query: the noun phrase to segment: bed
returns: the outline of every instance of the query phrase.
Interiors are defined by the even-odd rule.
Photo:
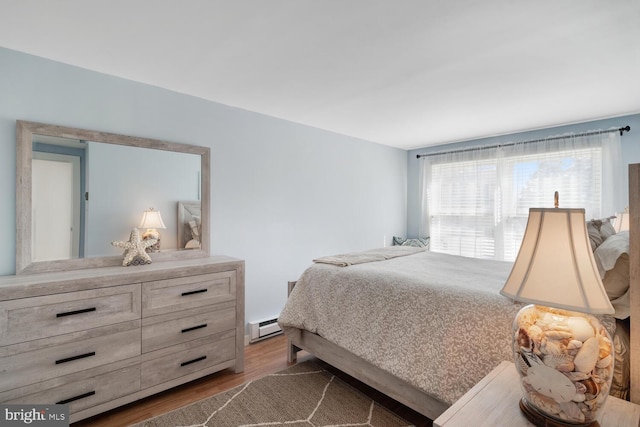
[[[511,343],[511,322],[522,305],[498,295],[511,269],[511,263],[464,258],[465,269],[460,268],[460,257],[430,252],[420,248],[391,247],[385,249],[319,259],[295,282],[290,283],[290,297],[278,320],[290,342],[289,358],[292,362],[300,349],[308,351],[319,358],[431,419],[435,419],[455,401],[503,360],[512,360]],[[615,330],[615,340],[619,367],[625,366],[626,372],[618,373],[619,386],[612,386],[612,392],[617,389],[619,396],[640,404],[640,337],[636,331],[640,330],[640,214],[640,164],[629,166],[630,210],[630,227],[628,241],[629,291],[626,295],[626,309],[630,315],[626,320],[609,319],[610,331]],[[625,303],[619,294],[610,299]]]

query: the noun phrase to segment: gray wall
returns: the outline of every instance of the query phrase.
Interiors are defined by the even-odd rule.
[[[407,159],[405,151],[312,128],[103,74],[0,48],[0,241],[0,276],[15,273],[15,121],[19,119],[206,146],[210,147],[212,160],[211,229],[212,252],[246,259],[246,320],[251,321],[279,314],[286,298],[286,281],[297,279],[314,257],[381,246],[394,235],[404,235],[406,230]],[[126,236],[131,226],[123,223],[123,232]]]
[[[407,222],[407,232],[409,237],[418,237],[420,220],[419,188],[420,172],[420,160],[416,158],[416,154],[421,154],[459,148],[521,141],[571,133],[576,133],[622,127],[628,125],[632,128],[630,132],[625,132],[621,139],[622,143],[622,151],[623,163],[640,163],[640,114],[626,116],[552,128],[468,141],[442,146],[435,146],[407,151],[407,158],[408,167],[407,174],[408,178],[407,193],[407,207],[408,211]],[[628,172],[625,167],[624,193],[628,195]],[[620,209],[626,207],[621,205]]]

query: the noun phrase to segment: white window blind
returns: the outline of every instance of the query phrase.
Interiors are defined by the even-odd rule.
[[[561,208],[585,208],[586,218],[599,218],[614,212],[603,213],[603,150],[607,149],[603,142],[611,139],[609,133],[595,136],[573,137],[487,149],[464,151],[424,158],[423,175],[423,235],[431,235],[430,247],[432,251],[472,257],[513,261],[517,255],[526,225],[529,207],[552,207],[554,191],[559,191]],[[614,179],[620,179],[619,173]]]

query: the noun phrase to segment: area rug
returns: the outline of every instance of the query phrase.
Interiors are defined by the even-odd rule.
[[[312,362],[303,362],[285,370],[248,383],[228,391],[134,425],[134,427],[209,427],[272,426],[285,425],[293,427],[348,426],[393,427],[411,425],[341,380]]]

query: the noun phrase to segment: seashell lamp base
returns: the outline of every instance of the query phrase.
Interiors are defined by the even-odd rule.
[[[519,402],[520,409],[525,416],[530,422],[536,426],[541,427],[575,427],[577,424],[571,424],[560,421],[547,418],[544,414],[540,413],[536,408],[531,406],[527,404],[526,400],[523,397]],[[600,427],[599,421],[593,421],[592,423],[585,425],[588,427]]]
[[[142,238],[143,240],[152,239],[156,239],[156,243],[146,248],[146,252],[149,253],[155,253],[160,251],[160,233],[155,229],[149,229],[143,234]]]
[[[531,421],[540,426],[597,426],[598,415],[603,407],[608,396],[613,376],[614,358],[612,343],[609,333],[596,317],[583,313],[574,312],[536,305],[529,305],[522,308],[517,314],[513,324],[513,353],[523,395],[521,406],[529,410],[524,412],[527,417],[535,415],[545,421]]]

